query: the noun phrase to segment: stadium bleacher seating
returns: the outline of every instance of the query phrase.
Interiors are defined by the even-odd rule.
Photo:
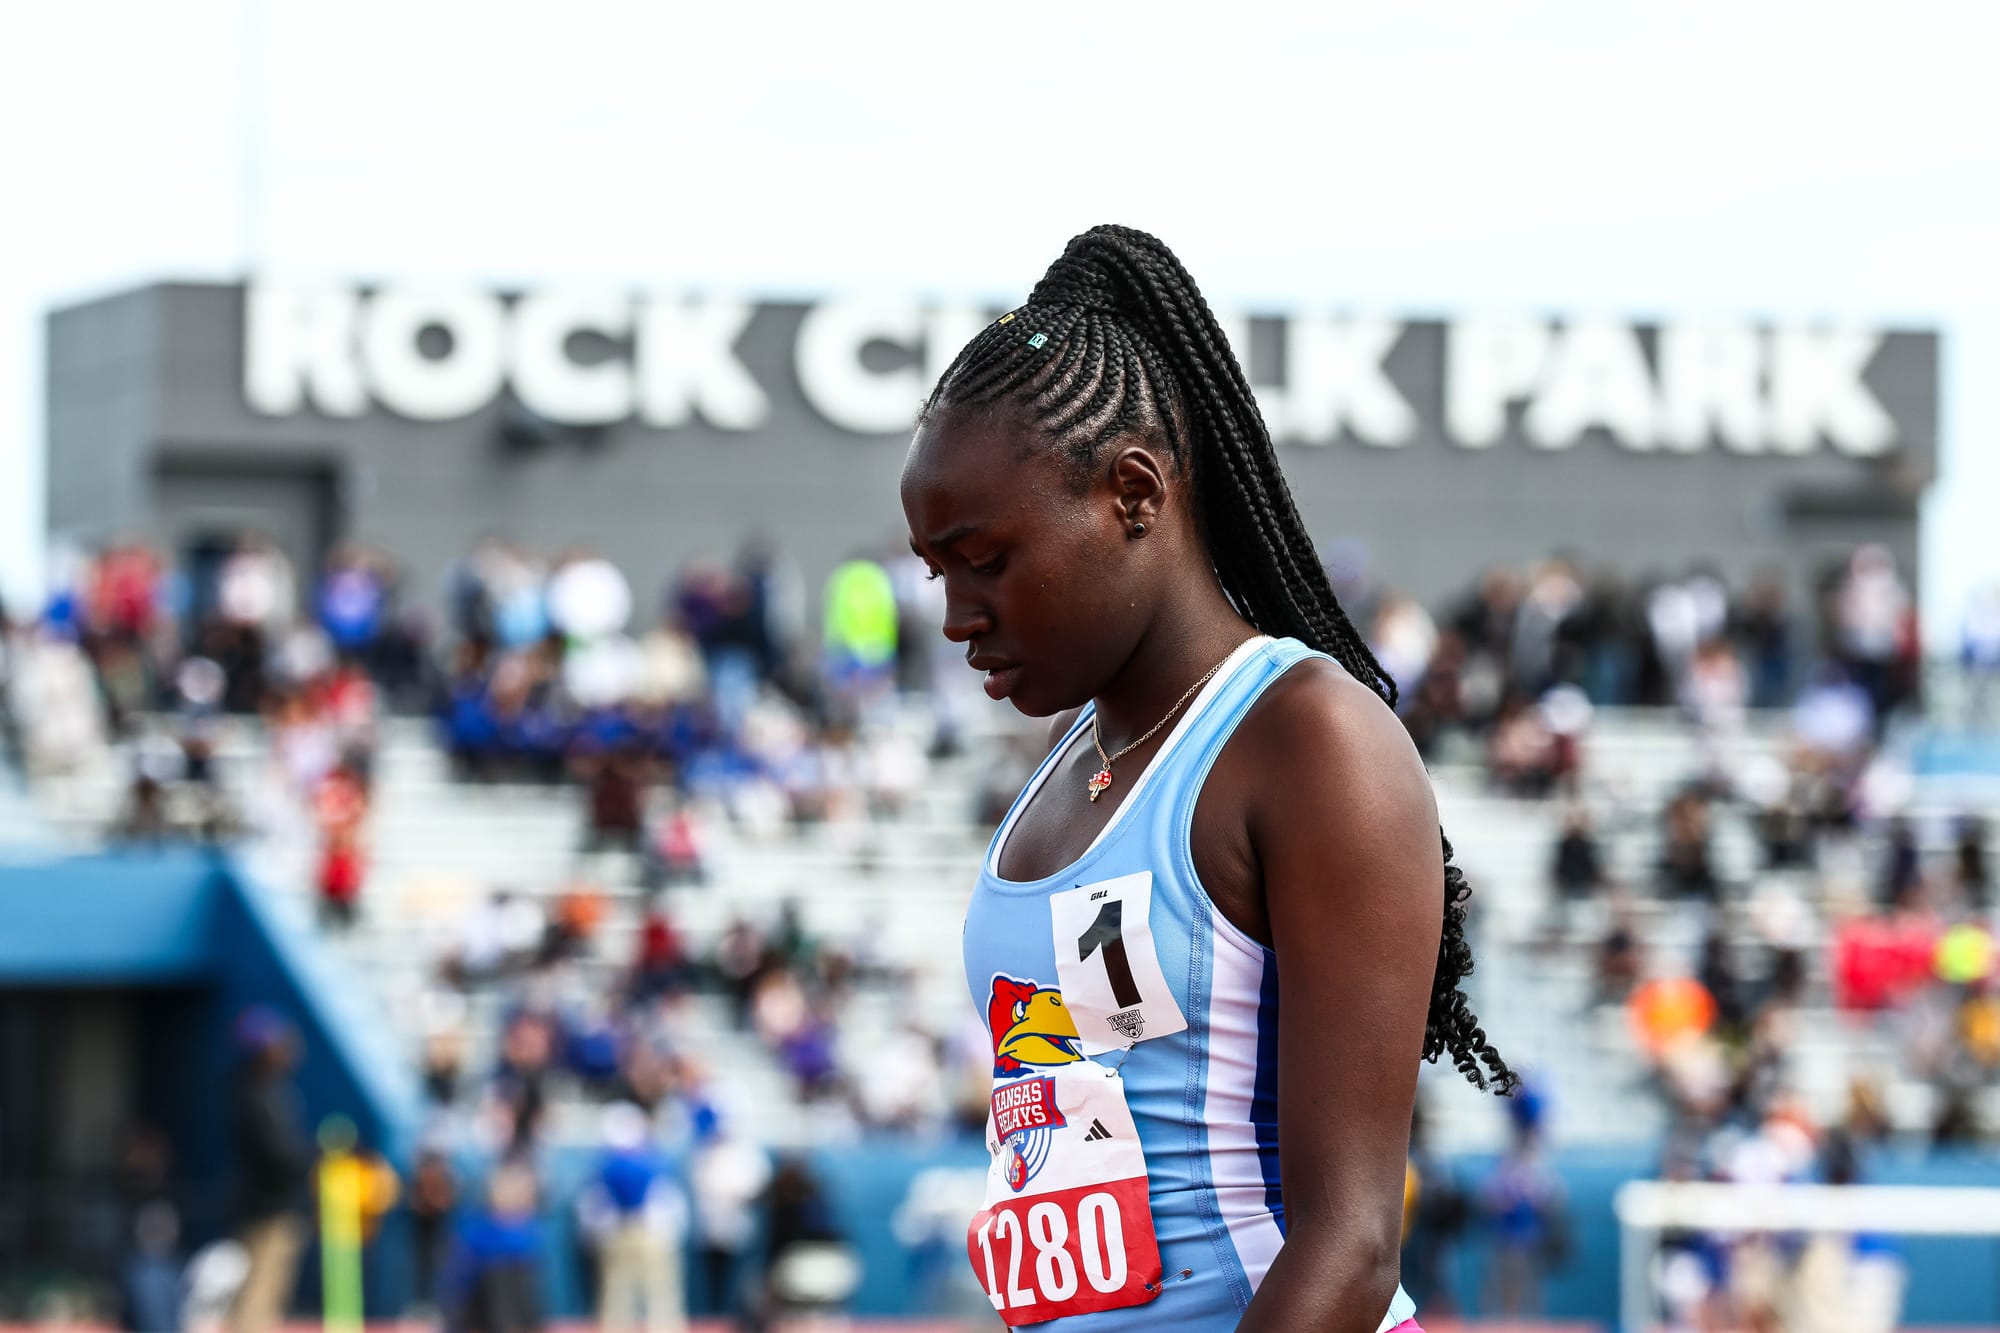
[[[457,782],[427,722],[396,718],[385,723],[377,755],[369,885],[359,925],[326,943],[351,982],[356,1020],[378,1028],[382,1057],[415,1066],[429,1019],[436,967],[469,907],[496,888],[549,896],[581,876],[602,885],[610,906],[583,970],[608,989],[634,954],[641,896],[631,857],[581,853],[583,807],[574,789],[533,784]],[[893,818],[810,826],[761,840],[711,818],[708,882],[667,891],[674,922],[691,953],[706,954],[734,916],[767,922],[794,901],[809,932],[908,973],[907,982],[859,987],[840,1025],[844,1052],[858,1062],[882,1035],[912,1016],[939,1033],[961,1020],[966,1000],[956,958],[960,916],[987,833],[973,818],[976,781],[1014,720],[994,712],[962,756],[937,762],[910,806]],[[1494,795],[1474,757],[1447,754],[1432,766],[1443,819],[1475,890],[1476,1006],[1494,1039],[1556,1097],[1558,1140],[1571,1143],[1658,1141],[1665,1114],[1621,1009],[1593,1006],[1592,947],[1603,926],[1587,912],[1551,935],[1547,866],[1561,804]],[[1683,723],[1667,712],[1600,711],[1588,745],[1583,788],[1602,811],[1612,877],[1644,889],[1658,853],[1657,811],[1696,766],[1696,745]],[[686,1009],[690,1043],[728,1077],[728,1095],[755,1134],[777,1144],[809,1141],[815,1122],[794,1102],[788,1077],[754,1034],[738,1030],[723,997],[697,994]],[[1853,1072],[1893,1072],[1896,1052],[1885,1029],[1826,1007],[1823,951],[1815,951],[1814,1003],[1801,1018],[1791,1066],[1794,1084],[1817,1116],[1838,1117]],[[311,915],[309,839],[286,825],[304,818],[264,789],[258,734],[246,723],[220,754],[226,779],[265,832],[241,851],[252,874],[302,921]],[[80,848],[94,842],[118,806],[123,774],[108,753],[99,765],[39,785],[32,799],[17,785],[0,792],[8,845]],[[1441,1068],[1426,1078],[1435,1141],[1447,1150],[1495,1146],[1506,1131],[1497,1107]],[[1701,932],[1690,909],[1639,892],[1634,901],[1651,950],[1691,961]],[[1724,880],[1744,883],[1757,872],[1758,845],[1745,815],[1719,807],[1713,849]],[[466,1014],[469,1069],[486,1068],[496,1047],[500,997],[476,991]],[[1889,1086],[1891,1115],[1916,1126],[1929,1112],[1929,1089],[1905,1081]],[[1732,746],[1736,760],[1775,755],[1783,737],[1774,721],[1754,723]],[[584,1106],[560,1103],[550,1131],[587,1133]]]

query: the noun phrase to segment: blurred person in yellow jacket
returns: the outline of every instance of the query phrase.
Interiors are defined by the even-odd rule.
[[[355,1125],[344,1116],[332,1116],[322,1124],[319,1137],[322,1151],[317,1180],[320,1210],[324,1316],[327,1329],[360,1330],[365,1315],[361,1268],[363,1247],[378,1235],[381,1218],[397,1203],[401,1185],[395,1173],[378,1152],[358,1148]]]

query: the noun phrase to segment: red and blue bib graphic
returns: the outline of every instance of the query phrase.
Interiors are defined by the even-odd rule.
[[[1060,988],[995,973],[986,1006],[995,1056],[984,1207],[968,1227],[968,1256],[996,1312],[1010,1327],[1146,1303],[1159,1295],[1161,1263],[1153,1225],[1143,1149],[1115,1069],[1100,1067],[1082,1053],[1077,1024]]]
[[[1068,1124],[1057,1104],[1053,1079],[1036,1076],[1001,1085],[992,1092],[992,1113],[998,1142],[1013,1149],[1006,1167],[1006,1181],[1015,1192],[1022,1190],[1046,1162],[1054,1130]]]

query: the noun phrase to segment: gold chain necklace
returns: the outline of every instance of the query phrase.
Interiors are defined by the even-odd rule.
[[[1214,677],[1228,660],[1226,656],[1190,686],[1161,719],[1142,735],[1115,753],[1107,756],[1101,744],[1097,715],[1093,714],[1092,725],[1093,744],[1103,765],[1086,783],[1089,800],[1094,803],[1113,782],[1111,767],[1114,762],[1144,743],[1160,730],[1202,686]]]

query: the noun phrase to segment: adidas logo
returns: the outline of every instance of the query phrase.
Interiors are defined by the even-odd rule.
[[[1085,1142],[1104,1140],[1113,1137],[1108,1129],[1103,1126],[1101,1120],[1094,1119],[1084,1137]]]

